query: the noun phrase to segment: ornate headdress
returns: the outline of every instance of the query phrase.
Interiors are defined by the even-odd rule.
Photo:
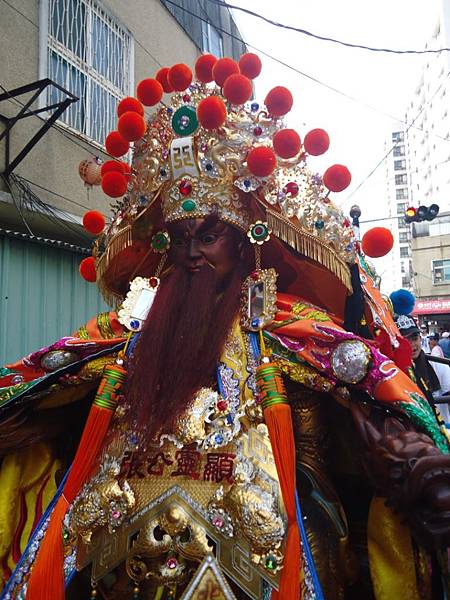
[[[218,60],[210,55],[202,55],[195,65],[196,82],[186,64],[161,69],[154,79],[143,80],[137,87],[137,98],[125,98],[118,106],[118,130],[107,137],[106,148],[110,154],[119,158],[129,150],[129,141],[135,141],[131,175],[125,163],[109,161],[102,166],[102,189],[113,197],[123,196],[113,207],[113,218],[94,250],[97,282],[108,301],[115,302],[122,300],[132,277],[150,274],[170,242],[164,225],[173,221],[216,214],[222,220],[248,233],[251,242],[257,244],[270,240],[266,247],[276,247],[275,254],[292,267],[291,272],[301,272],[299,254],[308,259],[301,261],[329,276],[351,292],[349,265],[355,260],[355,240],[350,222],[328,197],[330,191],[341,191],[349,185],[351,177],[345,166],[333,165],[321,176],[312,172],[306,165],[307,154],[318,155],[328,150],[329,140],[325,131],[317,129],[307,133],[302,146],[298,132],[286,128],[284,118],[291,108],[293,101],[291,93],[285,87],[275,87],[267,94],[264,106],[251,100],[253,89],[251,79],[260,73],[261,65],[257,55],[245,54],[238,63],[228,58]],[[155,107],[153,115],[145,122],[142,104]],[[163,91],[171,94],[167,103],[162,103]]]

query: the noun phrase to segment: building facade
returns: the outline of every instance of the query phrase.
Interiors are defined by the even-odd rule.
[[[411,176],[410,187],[411,199],[413,206],[437,204],[444,210],[450,210],[450,56],[447,51],[426,56],[420,79],[406,111],[405,120],[407,124],[407,142]],[[445,0],[440,1],[440,13],[432,37],[426,47],[432,49],[448,48],[450,44],[450,4]]]
[[[414,269],[414,291],[417,299],[414,314],[418,316],[421,322],[434,330],[450,330],[450,212],[442,214],[432,222],[414,223],[412,227],[412,258]]]
[[[394,247],[385,260],[390,262],[389,274],[390,278],[388,287],[392,290],[400,288],[411,289],[412,285],[412,272],[410,242],[411,238],[410,227],[405,221],[404,217],[405,211],[409,204],[409,188],[410,180],[408,155],[404,127],[401,123],[396,128],[390,132],[385,144],[386,157],[385,162],[385,176],[389,223],[394,239]],[[380,222],[380,225],[386,226],[386,223]]]
[[[0,363],[13,360],[31,348],[36,348],[74,329],[72,315],[76,314],[81,324],[98,311],[107,309],[94,285],[80,281],[76,266],[90,251],[92,240],[82,229],[82,216],[87,210],[96,209],[108,215],[110,202],[98,186],[86,189],[77,172],[80,161],[97,156],[104,161],[104,138],[117,124],[116,107],[121,98],[135,93],[136,84],[142,79],[153,76],[160,67],[184,62],[192,66],[200,52],[207,51],[236,58],[246,50],[227,8],[202,0],[177,2],[179,8],[159,0],[138,0],[128,3],[117,0],[18,0],[3,6],[0,22],[0,55],[2,59],[0,82],[0,125],[3,129],[9,119],[15,118],[35,92],[28,84],[48,78],[54,83],[45,86],[29,107],[35,114],[27,113],[13,125],[8,139],[0,140],[3,161],[0,182],[0,263],[2,270],[0,281],[0,339],[14,339],[16,343],[0,345]],[[29,315],[35,315],[33,304],[38,296],[52,294],[58,281],[76,291],[76,299],[82,309],[73,311],[73,302],[61,301],[52,331],[34,326],[34,334],[16,336],[17,318],[24,329]],[[77,97],[6,178],[8,167],[46,123],[55,106],[71,95]],[[32,290],[25,281],[20,293],[28,295],[18,313],[16,298],[18,281],[12,274],[23,272],[25,261],[40,254],[42,259],[33,263],[37,276]],[[41,302],[40,322],[48,318],[45,302]],[[70,269],[73,280],[61,276],[61,268]],[[13,91],[24,86],[25,91],[19,95]]]

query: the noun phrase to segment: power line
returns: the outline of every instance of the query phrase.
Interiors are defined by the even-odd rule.
[[[164,0],[169,4],[173,5],[186,13],[199,20],[213,25],[215,29],[231,38],[244,43],[247,47],[256,51],[262,55],[294,72],[299,75],[361,106],[363,106],[381,115],[398,122],[407,125],[407,120],[397,117],[379,109],[344,92],[306,73],[280,59],[257,47],[248,42],[244,42],[242,38],[228,31],[213,23],[208,19],[201,16],[182,6],[171,0]],[[432,135],[447,142],[450,141],[447,137],[442,136],[435,132],[426,130],[422,127],[414,126],[415,129]]]
[[[374,174],[384,161],[398,145],[401,142],[396,142],[389,150],[387,153],[385,153],[381,159],[369,173],[361,182],[352,192],[347,198],[347,201],[354,196],[359,189],[367,182],[370,177]],[[442,87],[446,81],[450,74],[449,71],[444,79],[443,79],[438,87],[429,101],[423,104],[420,109],[416,116],[406,129],[405,134],[409,131],[416,121],[424,111],[427,105],[431,103]]]
[[[237,10],[264,21],[276,27],[296,32],[321,41],[326,41],[346,47],[366,50],[374,52],[379,52],[403,55],[407,54],[411,55],[434,54],[450,51],[450,48],[415,50],[401,50],[367,46],[362,44],[358,44],[347,42],[333,38],[312,33],[310,31],[281,23],[268,18],[249,9],[230,4],[221,0],[207,0],[210,2],[217,5],[231,9]]]

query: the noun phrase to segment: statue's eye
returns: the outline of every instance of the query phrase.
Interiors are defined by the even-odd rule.
[[[216,242],[218,237],[217,234],[208,233],[201,236],[201,242],[206,245],[210,245]]]

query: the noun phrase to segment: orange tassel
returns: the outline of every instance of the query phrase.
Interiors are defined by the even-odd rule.
[[[119,392],[127,372],[116,364],[105,369],[96,397],[92,406],[66,483],[62,493],[53,510],[48,527],[43,539],[30,575],[26,596],[26,600],[64,600],[64,577],[63,573],[64,553],[62,530],[62,523],[68,508],[93,470],[117,403]]]
[[[300,538],[296,515],[295,495],[296,491],[296,457],[291,409],[288,403],[287,396],[279,367],[273,363],[263,363],[257,370],[256,376],[258,389],[264,410],[264,417],[268,430],[280,485],[282,495],[288,519],[288,528],[283,567],[280,579],[280,590],[272,592],[272,600],[300,600],[300,575],[301,561]]]

